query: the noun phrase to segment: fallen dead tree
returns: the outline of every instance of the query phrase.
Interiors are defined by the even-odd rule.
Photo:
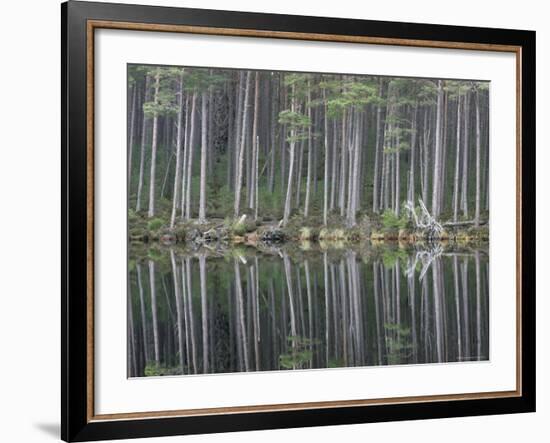
[[[412,201],[407,201],[404,207],[413,221],[415,226],[415,230],[421,233],[424,238],[428,240],[439,239],[444,229],[442,225],[430,213],[426,207],[422,199],[418,198],[420,213],[417,215],[417,209]]]
[[[476,221],[474,220],[469,220],[465,221],[450,221],[443,223],[443,226],[458,226],[475,225]],[[488,221],[484,220],[486,221],[479,221],[479,226],[482,226],[488,224]]]
[[[405,273],[409,277],[414,276],[418,262],[420,262],[422,266],[419,276],[419,281],[421,281],[424,277],[432,263],[442,255],[443,251],[442,245],[438,243],[434,243],[429,248],[417,251],[413,259],[410,260]]]

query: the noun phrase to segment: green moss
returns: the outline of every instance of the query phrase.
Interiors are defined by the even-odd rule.
[[[150,231],[156,231],[160,229],[164,224],[164,220],[160,218],[154,218],[149,221],[147,226]]]
[[[409,224],[409,218],[404,214],[399,217],[391,210],[387,210],[382,214],[381,219],[382,227],[386,230],[398,230],[407,228]]]

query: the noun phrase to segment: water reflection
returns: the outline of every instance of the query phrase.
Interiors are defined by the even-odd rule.
[[[196,251],[173,248],[131,249],[128,307],[128,375],[132,377],[164,375],[216,373],[467,361],[488,359],[489,325],[488,254],[483,250],[445,250],[440,245],[418,250],[393,247],[306,249],[292,250],[272,248],[261,252],[250,248],[221,251],[203,248]]]

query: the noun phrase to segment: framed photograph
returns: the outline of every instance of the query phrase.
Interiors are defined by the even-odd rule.
[[[526,412],[535,411],[535,32],[526,31],[68,1],[62,5],[62,439],[80,441]]]

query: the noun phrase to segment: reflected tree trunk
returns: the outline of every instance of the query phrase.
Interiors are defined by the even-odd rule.
[[[237,308],[239,327],[239,335],[241,339],[240,344],[241,351],[245,370],[247,372],[249,371],[248,346],[244,309],[243,297],[241,281],[241,277],[239,265],[237,257],[234,261],[235,280],[237,303]]]
[[[142,285],[142,281],[141,264],[138,262],[136,265],[138,288],[140,301],[141,319],[142,331],[143,347],[145,363],[147,365],[149,361],[148,344],[147,327],[146,316],[146,312],[143,287]]]
[[[181,374],[185,373],[185,357],[184,344],[186,332],[185,332],[183,323],[184,319],[183,317],[182,298],[180,291],[180,280],[178,277],[178,269],[173,249],[171,249],[170,254],[174,288],[174,295],[176,304],[177,322],[178,346],[179,363],[181,368]]]
[[[200,290],[201,300],[202,337],[202,341],[203,373],[209,373],[209,350],[208,346],[209,340],[208,315],[208,307],[206,283],[206,258],[204,254],[199,255]]]
[[[155,281],[155,262],[150,259],[148,263],[149,269],[150,292],[151,300],[151,305],[153,325],[154,356],[156,365],[159,366],[160,364],[160,356],[159,333],[158,325],[157,306],[156,288]]]

